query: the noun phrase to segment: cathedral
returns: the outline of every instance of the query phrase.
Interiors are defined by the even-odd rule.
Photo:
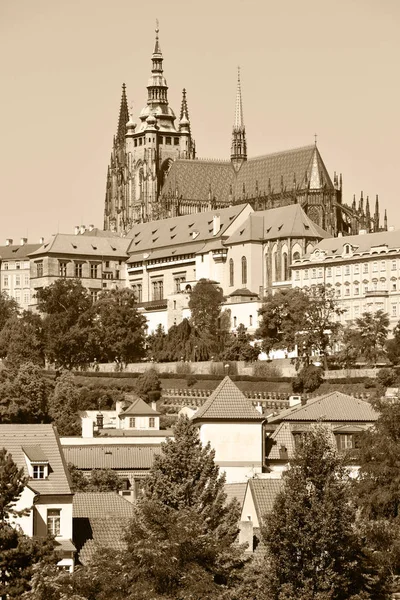
[[[148,92],[147,103],[139,115],[139,125],[134,122],[133,115],[129,113],[125,84],[123,85],[117,132],[114,140],[107,176],[104,219],[104,229],[124,234],[139,223],[229,207],[238,204],[249,203],[254,210],[265,210],[298,203],[312,221],[332,236],[355,234],[362,230],[373,232],[387,229],[387,214],[381,224],[378,196],[372,214],[368,196],[365,201],[362,193],[358,204],[354,198],[351,206],[344,203],[342,177],[335,174],[332,181],[316,144],[248,159],[246,134],[243,115],[240,74],[238,74],[235,117],[232,135],[230,160],[204,160],[196,158],[196,147],[192,135],[185,88],[183,88],[179,122],[168,102],[168,87],[163,72],[163,59],[157,26],[151,73],[147,88]]]

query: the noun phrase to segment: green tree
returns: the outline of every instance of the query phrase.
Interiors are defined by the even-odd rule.
[[[264,537],[267,548],[268,588],[270,600],[303,599],[346,600],[360,598],[381,599],[388,598],[385,576],[373,561],[372,556],[364,552],[360,536],[354,525],[356,518],[355,506],[350,502],[349,480],[342,461],[336,454],[331,441],[331,432],[319,424],[302,437],[302,443],[284,476],[284,489],[277,497],[271,514],[267,516]]]
[[[247,334],[247,329],[241,323],[237,329],[236,334],[232,334],[227,338],[225,347],[222,353],[221,360],[224,361],[247,361],[252,362],[257,360],[260,353],[260,349],[257,345],[253,346],[250,343],[253,337]]]
[[[154,332],[148,335],[146,339],[147,354],[148,358],[155,360],[157,362],[162,362],[164,355],[164,346],[167,335],[165,332],[164,328],[160,323]]]
[[[146,318],[138,312],[134,291],[126,288],[103,291],[95,305],[95,311],[97,318],[96,322],[99,329],[101,348],[106,359],[111,362],[117,357],[121,362],[126,363],[138,361],[145,355],[145,340]]]
[[[29,538],[10,525],[10,521],[19,516],[23,516],[28,511],[17,511],[15,507],[17,502],[20,497],[27,482],[23,469],[19,469],[8,452],[4,447],[0,452],[0,598],[11,598],[20,599],[24,591],[29,588],[33,565],[39,562],[53,563],[57,561],[52,540],[48,539],[41,540]]]
[[[20,316],[14,315],[7,320],[3,328],[0,332],[0,355],[7,360],[7,366],[11,368],[18,368],[21,364],[29,362],[36,364],[43,367],[45,362],[44,349],[44,334],[42,321],[40,315],[25,310]]]
[[[19,306],[15,299],[8,296],[7,292],[0,292],[0,331],[2,330],[6,322],[12,317],[18,315],[19,311]]]
[[[72,488],[74,492],[108,492],[113,491],[117,492],[123,488],[123,482],[116,472],[109,468],[103,469],[92,469],[88,477],[72,463],[68,463],[68,467],[72,483]]]
[[[135,389],[137,393],[145,402],[149,403],[153,401],[156,401],[160,398],[161,394],[162,385],[158,373],[155,368],[150,368],[143,373],[139,375],[135,383]]]
[[[81,431],[81,424],[77,413],[79,406],[79,390],[75,383],[73,374],[69,372],[64,372],[57,380],[54,391],[49,400],[49,410],[51,418],[57,427],[58,433],[62,436],[69,436],[80,435]]]
[[[206,279],[200,279],[191,292],[189,302],[189,308],[191,312],[191,320],[200,337],[204,340],[210,352],[213,353],[217,349],[217,343],[220,326],[221,308],[224,299],[223,290],[211,281]]]
[[[355,319],[354,324],[358,342],[360,353],[369,364],[376,365],[379,358],[384,356],[386,347],[386,341],[388,336],[389,322],[388,314],[381,310],[374,312],[364,312],[361,317]]]
[[[157,456],[145,482],[143,497],[136,505],[134,515],[127,532],[128,553],[133,564],[142,568],[142,574],[161,597],[182,598],[220,598],[221,584],[229,586],[230,572],[234,565],[242,564],[242,549],[235,544],[238,530],[239,507],[235,501],[227,504],[224,489],[225,478],[219,474],[219,470],[214,461],[214,452],[209,445],[203,447],[200,441],[197,427],[187,418],[180,418],[174,430],[174,440],[168,440],[162,447],[162,454]]]
[[[338,333],[337,340],[340,349],[333,357],[335,362],[343,368],[348,369],[354,368],[360,355],[360,341],[358,332],[355,328],[353,322],[347,325],[342,327]]]
[[[25,363],[20,366],[18,370],[8,370],[3,374],[0,386],[0,418],[3,422],[20,423],[40,423],[49,421],[48,410],[48,403],[49,387],[46,380],[38,366],[32,363]]]

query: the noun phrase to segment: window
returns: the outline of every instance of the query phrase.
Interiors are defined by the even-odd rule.
[[[45,477],[45,466],[43,465],[33,465],[33,478],[36,479],[44,479]]]
[[[354,274],[357,275],[360,273],[360,266],[359,264],[355,264],[354,267]]]
[[[251,314],[249,317],[249,325],[252,326],[253,324],[253,317]]]
[[[62,277],[66,277],[67,275],[67,262],[65,261],[60,261],[59,264],[59,276]]]
[[[237,319],[236,315],[233,319],[233,323],[235,328],[237,327]]]
[[[49,535],[56,536],[60,536],[61,509],[48,509],[47,514],[47,531]]]
[[[349,254],[350,252],[350,246],[347,244],[345,247],[345,254]]]
[[[24,286],[29,286],[30,284],[30,279],[28,274],[25,274],[24,277]]]
[[[7,262],[3,262],[3,268],[4,270],[8,270],[9,268],[9,263]]]
[[[19,275],[15,275],[15,284],[17,287],[21,286],[21,276]]]
[[[183,284],[186,280],[186,275],[182,275],[174,278],[174,283],[175,293],[180,293],[182,290],[181,284]]]
[[[304,272],[304,279],[308,279],[308,269],[305,269]]]
[[[21,300],[21,294],[20,290],[16,290],[15,293],[15,300],[19,303]]]
[[[230,286],[234,286],[234,262],[232,258],[231,258],[229,262],[229,284]]]
[[[136,426],[136,418],[134,417],[130,417],[129,420],[129,428],[135,428]]]
[[[75,263],[75,277],[78,278],[82,278],[82,263]]]
[[[155,418],[153,417],[149,417],[149,427],[151,428],[155,428]]]
[[[375,262],[373,264],[373,272],[377,272],[378,270],[378,264],[379,263]]]
[[[336,276],[342,275],[341,274],[341,268],[342,267],[338,266],[336,268]]]
[[[173,303],[173,309],[176,310],[177,306],[176,300],[174,300]]]
[[[282,256],[283,262],[282,266],[283,268],[283,279],[284,281],[288,280],[289,276],[288,265],[288,256],[286,252],[284,252]]]
[[[3,276],[3,285],[4,287],[8,287],[9,285],[9,279],[8,275],[4,275],[6,276]]]
[[[24,290],[24,304],[28,305],[30,301],[30,294],[29,290]]]
[[[91,290],[90,292],[92,303],[93,303],[97,302],[98,296],[98,290]]]
[[[243,256],[241,260],[242,272],[242,285],[246,285],[247,283],[247,261],[246,257]]]
[[[360,290],[359,286],[355,286],[354,291],[354,295],[357,295],[358,296],[360,292]]]
[[[320,268],[318,270],[318,278],[322,278],[323,276],[323,270],[324,269]]]
[[[345,268],[345,275],[350,275],[350,265],[346,265]],[[348,246],[347,247],[348,249]]]
[[[359,447],[359,435],[355,434],[336,434],[336,441],[338,450],[354,449]]]
[[[326,272],[327,276],[328,277],[332,277],[332,268],[330,267],[328,267]]]
[[[345,289],[345,296],[349,296],[350,294],[350,289],[351,288],[347,287]]]
[[[175,137],[174,140],[174,144],[175,146],[179,145],[179,138]]]
[[[392,317],[396,317],[397,315],[397,304],[392,304],[391,309],[392,307],[392,311],[391,313]]]
[[[16,261],[15,266],[15,267],[18,271],[21,267],[21,265],[19,261]]]
[[[391,270],[397,270],[397,260],[392,260],[391,266]]]
[[[134,293],[136,298],[136,302],[142,302],[142,283],[132,284],[132,289]]]
[[[166,146],[167,145],[171,145],[171,137],[167,136],[165,139]]]
[[[364,287],[364,293],[365,295],[368,291],[368,287],[366,284]]]
[[[364,263],[363,266],[363,272],[364,274],[368,274],[369,269],[368,268],[368,263]]]
[[[94,279],[96,279],[98,275],[98,264],[92,264],[94,263],[90,264],[90,277]]]
[[[300,258],[300,254],[299,252],[295,252],[293,255],[293,260],[299,260]]]
[[[163,280],[154,280],[156,281],[152,281],[152,300],[162,300],[164,295],[163,290]]]
[[[354,316],[357,317],[359,316],[360,312],[360,308],[359,306],[355,306],[354,309]]]
[[[381,269],[379,270],[384,271],[386,270],[386,261],[381,261]]]
[[[336,296],[339,297],[340,297],[341,293],[340,289],[338,289],[340,288],[336,289]]]
[[[313,268],[312,271],[312,279],[315,279],[317,276],[317,269]]]
[[[109,268],[110,266],[110,261],[105,261],[105,268]]]
[[[397,284],[398,283],[394,282],[392,284],[392,291],[396,291],[397,289]]]
[[[379,282],[375,281],[373,283],[373,290],[376,291],[378,290],[378,283]]]
[[[300,280],[300,271],[297,270],[294,272],[295,278],[296,281]]]

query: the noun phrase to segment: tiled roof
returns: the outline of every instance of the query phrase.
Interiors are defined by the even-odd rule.
[[[48,458],[44,452],[40,445],[23,445],[22,449],[31,462],[48,462]]]
[[[294,439],[291,431],[290,424],[286,422],[282,422],[277,428],[266,442],[266,448],[268,453],[267,460],[287,460],[293,457],[295,450]],[[288,453],[283,457],[280,450],[283,446]]]
[[[94,237],[105,237],[110,238],[121,237],[119,233],[108,230],[102,230],[98,228],[94,228],[91,230],[87,229],[82,235]]]
[[[26,244],[22,245],[18,245],[0,246],[0,260],[8,260],[12,259],[19,260],[26,258],[31,253],[42,246],[39,244]]]
[[[231,380],[227,375],[212,393],[208,399],[198,410],[193,417],[193,421],[214,420],[228,420],[261,421],[265,419],[253,406],[251,402],[239,389]]]
[[[261,523],[264,517],[272,511],[275,500],[278,494],[282,491],[284,483],[282,479],[262,478],[259,479],[255,478],[249,480],[248,484],[251,490],[257,515],[259,522]]]
[[[168,438],[173,437],[173,433],[172,429],[164,430],[157,430],[151,429],[147,430],[119,429],[104,428],[99,430],[98,435],[105,438],[110,437],[130,437],[134,438],[147,437],[155,437],[160,438],[160,444],[164,438]]]
[[[56,234],[51,239],[41,246],[34,252],[30,253],[30,257],[34,257],[49,254],[74,255],[81,255],[114,258],[126,258],[127,252],[130,242],[128,239],[119,237],[96,237],[88,235]]]
[[[280,193],[283,183],[283,189],[289,191],[293,189],[295,179],[297,188],[306,189],[308,182],[313,181],[313,167],[316,172],[319,185],[321,176],[328,189],[334,189],[331,180],[317,148],[313,145],[284,151],[249,159],[242,164],[237,174],[229,161],[183,160],[174,161],[167,176],[162,190],[163,194],[174,194],[177,189],[178,196],[188,200],[207,200],[211,190],[211,196],[217,200],[229,202],[231,191],[234,200],[245,202],[247,198],[254,198],[260,195],[267,195],[270,184],[272,193]]]
[[[251,292],[249,289],[245,288],[235,289],[231,294],[230,292],[229,297],[244,296],[249,297],[253,297],[258,298],[258,294],[254,292]]]
[[[91,518],[120,517],[132,517],[133,505],[120,495],[114,492],[76,492],[73,498],[73,518],[84,517]]]
[[[133,415],[150,416],[156,416],[160,414],[159,412],[155,410],[150,406],[141,398],[136,398],[132,403],[127,409],[121,412],[119,416]]]
[[[127,469],[150,469],[153,463],[155,455],[161,453],[160,446],[156,445],[105,445],[86,446],[88,445],[75,446],[63,446],[64,455],[67,462],[72,463],[80,469],[103,469],[107,468],[120,470]]]
[[[227,505],[235,498],[239,503],[241,508],[242,508],[244,500],[246,489],[247,483],[229,483],[224,485],[224,490],[227,496],[226,503]]]
[[[277,208],[261,211],[250,214],[246,222],[235,231],[227,240],[225,244],[243,243],[249,241],[256,241],[260,242],[270,240],[284,238],[326,238],[329,234],[311,220],[305,213],[299,204],[293,204]]]
[[[24,468],[25,475],[28,476],[28,472],[26,460],[23,447],[35,447],[40,446],[44,456],[48,459],[50,468],[48,477],[45,479],[29,479],[29,486],[32,490],[40,494],[70,494],[71,492],[69,472],[66,466],[57,431],[51,424],[0,424],[0,446],[5,448],[12,454],[12,458],[19,468]]]
[[[318,249],[325,252],[327,257],[334,257],[341,258],[345,245],[350,244],[353,248],[353,254],[359,254],[370,251],[372,247],[384,246],[387,245],[389,250],[392,249],[400,250],[400,229],[392,231],[388,231],[341,237],[334,238],[330,237],[319,242],[313,251]],[[351,260],[351,256],[343,257]],[[307,254],[305,258],[310,258]]]
[[[100,548],[107,548],[115,550],[123,550],[127,547],[124,538],[124,534],[129,522],[129,518],[113,517],[111,518],[74,519],[74,540],[79,550],[79,557],[80,562],[84,565],[88,564],[96,550]],[[85,528],[82,521],[87,521],[87,534],[91,536],[90,539],[83,540],[82,532]]]
[[[242,204],[216,210],[192,214],[163,220],[137,224],[128,233],[126,239],[130,239],[129,253],[131,256],[128,262],[142,260],[144,251],[149,254],[148,259],[157,258],[171,253],[170,247],[173,247],[174,255],[198,252],[204,246],[205,241],[217,239],[222,236],[235,219],[248,205]],[[220,215],[220,228],[217,234],[213,235],[213,215]]]
[[[271,423],[285,421],[315,421],[319,420],[330,421],[344,421],[373,422],[377,420],[378,414],[368,402],[347,395],[337,391],[336,391],[311,399],[304,405],[297,405],[283,411],[277,416],[269,420]]]

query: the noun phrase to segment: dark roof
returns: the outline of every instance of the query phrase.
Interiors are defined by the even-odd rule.
[[[136,398],[126,410],[122,411],[119,415],[119,417],[129,415],[136,416],[134,415],[147,416],[156,416],[160,414],[159,412],[151,408],[144,400],[140,398]]]
[[[150,469],[153,463],[155,454],[160,454],[161,450],[159,445],[108,445],[96,445],[64,446],[63,449],[66,461],[74,464],[79,469],[102,469],[107,468],[120,470],[125,469],[133,470],[140,469]]]
[[[73,517],[103,518],[108,517],[131,517],[133,512],[133,505],[120,495],[114,492],[76,492],[73,498]]]
[[[109,518],[74,518],[73,523],[74,534],[73,538],[79,552],[79,560],[83,565],[87,565],[96,551],[101,548],[107,548],[119,551],[123,550],[127,547],[124,538],[125,531],[129,523],[129,519],[125,517],[113,517]]]
[[[89,235],[59,234],[55,234],[52,238],[30,254],[31,257],[35,257],[48,254],[71,255],[77,255],[94,256],[98,258],[104,257],[117,258],[124,258],[128,256],[127,252],[130,242],[128,239],[114,236],[100,237],[94,237]]]
[[[40,445],[25,445],[21,448],[32,463],[45,463],[50,462]]]
[[[250,488],[253,498],[257,516],[260,524],[262,522],[264,517],[272,511],[275,500],[278,494],[282,491],[284,483],[282,479],[262,478],[259,479],[255,478],[249,480],[248,484]]]
[[[19,467],[24,469],[25,476],[28,476],[28,470],[25,455],[23,448],[26,448],[34,457],[43,456],[49,461],[49,476],[45,479],[35,479],[31,478],[28,485],[35,492],[42,494],[71,494],[71,490],[69,473],[67,468],[56,428],[49,424],[0,424],[0,446],[6,448],[11,454],[14,461]]]
[[[258,296],[258,294],[254,292],[251,292],[249,289],[245,288],[235,289],[231,294],[230,292],[229,297],[244,296],[249,297],[253,297],[253,296],[257,298]]]
[[[324,183],[328,189],[333,189],[332,182],[316,146],[312,145],[298,148],[249,159],[242,164],[237,174],[230,161],[190,160],[181,159],[174,161],[164,183],[162,194],[178,192],[178,197],[191,200],[207,200],[211,190],[211,196],[218,201],[229,201],[231,190],[234,201],[244,201],[248,198],[254,198],[261,194],[267,195],[270,185],[272,193],[280,193],[282,185],[285,191],[292,190],[295,182],[298,189],[305,189],[310,181],[312,188],[320,188]]]
[[[376,421],[379,415],[373,408],[370,403],[336,391],[311,399],[304,405],[297,405],[283,411],[275,417],[268,420],[272,423],[278,423],[282,421],[316,421],[320,420],[329,421],[345,421],[372,422]]]
[[[215,420],[244,421],[261,421],[265,419],[253,406],[251,402],[239,389],[231,380],[227,375],[212,393],[208,399],[198,410],[193,417],[193,421]]]
[[[28,257],[28,255],[36,250],[42,246],[39,244],[24,244],[22,245],[16,245],[0,246],[0,259],[3,260],[11,260],[9,259],[21,260]]]
[[[264,242],[270,240],[285,238],[326,238],[330,235],[310,219],[303,210],[299,204],[293,204],[250,214],[245,223],[241,226],[230,236],[226,242],[227,245],[252,241]]]

